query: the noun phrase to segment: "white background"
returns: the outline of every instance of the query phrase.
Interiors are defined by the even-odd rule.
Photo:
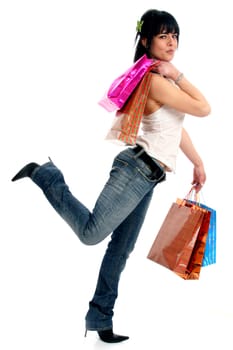
[[[95,287],[99,266],[109,239],[94,247],[84,246],[66,224],[52,209],[39,189],[28,179],[13,183],[9,180],[26,163],[32,161],[43,163],[50,157],[63,172],[72,192],[91,209],[108,176],[112,160],[119,148],[103,140],[115,116],[105,111],[98,102],[112,81],[132,64],[136,23],[144,11],[151,8],[166,10],[175,16],[181,28],[180,43],[174,63],[196,85],[204,92],[212,107],[211,117],[203,118],[186,117],[185,125],[204,161],[208,178],[203,193],[204,202],[217,210],[218,224],[217,264],[202,269],[200,281],[184,281],[169,271],[148,260],[146,256],[171,203],[178,197],[184,197],[189,190],[192,179],[192,166],[180,153],[175,174],[168,174],[166,182],[156,188],[150,209],[135,249],[122,276],[115,310],[114,331],[130,335],[130,341],[112,346],[131,350],[136,346],[163,350],[171,347],[180,349],[233,348],[232,333],[233,310],[232,299],[232,244],[231,203],[232,195],[231,178],[232,138],[231,116],[232,110],[232,19],[229,0],[219,2],[171,0],[118,1],[2,0],[0,6],[0,104],[1,126],[0,131],[1,171],[0,284],[0,349],[48,350],[102,349],[112,345],[101,343],[94,331],[84,338],[84,318]]]

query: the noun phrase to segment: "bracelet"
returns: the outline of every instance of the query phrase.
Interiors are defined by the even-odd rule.
[[[183,72],[182,74],[181,72],[176,79],[175,81],[175,85],[176,83],[177,85],[184,76]]]

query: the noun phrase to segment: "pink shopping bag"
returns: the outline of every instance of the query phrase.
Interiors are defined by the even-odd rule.
[[[105,96],[98,103],[103,107],[109,112],[112,112],[116,110],[121,109],[126,102],[129,97],[142,79],[146,72],[152,69],[161,62],[153,59],[149,59],[146,55],[144,55],[139,59],[125,72],[113,81]]]

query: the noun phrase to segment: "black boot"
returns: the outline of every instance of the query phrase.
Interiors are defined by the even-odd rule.
[[[33,163],[30,163],[24,166],[12,179],[12,181],[15,181],[21,179],[25,177],[31,177],[31,175],[35,168],[37,168],[39,165],[37,163],[31,162]]]
[[[97,331],[99,336],[102,341],[109,343],[116,343],[124,341],[130,338],[127,336],[125,336],[114,334],[112,329],[106,329],[108,330]]]

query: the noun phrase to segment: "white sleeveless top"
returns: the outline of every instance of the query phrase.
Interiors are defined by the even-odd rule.
[[[167,106],[163,105],[163,106],[153,113],[142,118],[141,126],[142,134],[137,136],[137,144],[142,146],[147,153],[152,157],[156,159],[165,165],[168,171],[175,171],[177,154],[178,152],[181,139],[181,135],[185,114]]]

